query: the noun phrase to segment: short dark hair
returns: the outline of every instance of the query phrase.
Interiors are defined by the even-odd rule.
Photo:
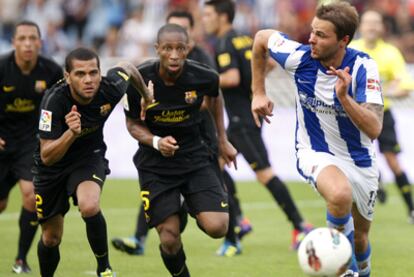
[[[35,22],[27,20],[23,20],[23,21],[18,22],[14,27],[12,35],[13,35],[12,37],[14,38],[16,34],[18,26],[30,26],[35,27],[39,36],[39,38],[41,38],[41,34],[39,26]]]
[[[98,60],[97,61],[98,69],[100,66],[100,62],[99,57],[96,52],[88,48],[80,47],[69,52],[65,59],[65,68],[66,72],[70,73],[73,69],[73,66],[72,61],[75,60],[79,60],[86,61],[94,59]]]
[[[338,40],[343,38],[348,35],[350,39],[349,38],[349,42],[352,40],[357,28],[359,24],[359,18],[357,10],[352,5],[345,1],[337,1],[327,4],[323,4],[318,7],[316,13],[317,18],[331,22],[335,27],[335,32],[337,36]]]
[[[185,18],[189,20],[190,26],[191,28],[194,27],[194,19],[191,13],[186,11],[171,11],[167,16],[166,21],[168,22],[172,17]]]
[[[209,5],[214,7],[215,11],[219,14],[226,14],[228,19],[228,22],[232,24],[235,16],[235,5],[234,1],[230,0],[209,0],[205,2],[205,5]]]
[[[160,28],[157,34],[157,43],[161,42],[160,41],[161,36],[165,33],[173,33],[171,32],[182,33],[186,38],[187,43],[189,40],[188,34],[186,30],[181,26],[180,25],[167,23]]]

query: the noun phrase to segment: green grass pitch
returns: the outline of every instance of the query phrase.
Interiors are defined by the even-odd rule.
[[[243,255],[231,258],[216,257],[214,253],[222,241],[211,239],[199,230],[193,220],[189,220],[189,224],[183,236],[183,240],[189,268],[193,276],[223,277],[278,276],[288,277],[295,276],[303,276],[297,262],[296,252],[290,251],[291,227],[287,220],[265,189],[255,182],[239,182],[238,191],[244,213],[252,222],[254,229],[243,241]],[[388,201],[384,206],[377,203],[374,223],[371,230],[373,277],[414,276],[414,226],[407,223],[406,210],[393,184],[387,187],[390,196]],[[107,221],[109,238],[116,236],[128,236],[133,234],[139,201],[139,194],[137,182],[133,180],[107,180],[102,197],[102,208]],[[61,260],[55,276],[93,276],[95,269],[95,260],[87,242],[84,224],[76,208],[72,207],[66,216],[63,240],[61,246]],[[169,276],[161,261],[158,250],[158,237],[152,229],[146,244],[145,256],[129,256],[114,250],[110,245],[110,258],[112,266],[120,277],[135,276]],[[16,186],[12,191],[8,208],[0,217],[0,276],[16,276],[10,272],[17,249],[17,220],[20,207],[20,194]],[[325,226],[325,210],[323,200],[308,186],[301,183],[289,183],[289,188],[305,218],[317,226]],[[28,259],[33,271],[32,276],[39,276],[36,252],[36,245],[40,232],[38,233]]]

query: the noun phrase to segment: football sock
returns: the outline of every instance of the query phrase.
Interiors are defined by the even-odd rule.
[[[89,217],[82,217],[86,224],[86,230],[88,241],[97,261],[98,265],[97,271],[102,272],[109,268],[110,268],[109,262],[108,251],[107,237],[107,233],[106,222],[100,210],[96,215]]]
[[[135,231],[135,238],[139,240],[140,241],[145,239],[148,233],[148,226],[145,217],[144,206],[140,204],[140,208],[139,213],[137,219],[137,223]]]
[[[182,246],[176,254],[168,254],[164,252],[161,245],[160,245],[159,249],[160,249],[162,259],[164,263],[164,264],[173,277],[189,277],[190,275],[187,267],[185,261],[186,261],[186,257]]]
[[[356,259],[358,264],[359,272],[359,277],[368,277],[370,276],[371,268],[371,248],[370,243],[368,243],[368,247],[366,251],[364,253],[360,254],[356,254]]]
[[[40,271],[42,277],[53,277],[54,273],[56,269],[60,259],[59,246],[57,245],[53,247],[46,247],[43,242],[41,238],[38,243],[37,251],[39,263]]]
[[[236,213],[236,209],[234,201],[235,200],[230,197],[228,197],[229,211],[229,223],[228,230],[226,234],[225,239],[235,245],[237,241],[237,237],[236,234],[235,229],[237,225]]]
[[[354,227],[353,218],[351,214],[351,213],[343,217],[336,217],[327,212],[327,219],[328,227],[336,229],[344,234],[348,239],[351,244],[352,248],[352,260],[351,264],[349,268],[355,272],[358,272],[358,269],[355,256],[354,234]]]
[[[26,257],[31,245],[37,230],[38,224],[36,212],[31,212],[22,207],[19,220],[19,229],[20,233],[18,243],[18,253],[16,259],[20,259],[26,262]]]
[[[405,173],[404,172],[397,176],[395,176],[397,185],[410,212],[414,210],[414,209],[411,192],[411,186]]]
[[[224,183],[227,188],[228,194],[229,199],[232,198],[234,203],[234,207],[237,219],[239,217],[241,217],[242,213],[240,202],[237,196],[237,192],[234,180],[233,179],[229,173],[225,170],[223,170],[223,177]]]
[[[266,187],[271,193],[273,197],[286,214],[288,218],[292,223],[295,229],[303,231],[303,227],[302,226],[303,220],[293,201],[293,200],[285,184],[275,175],[266,185]]]

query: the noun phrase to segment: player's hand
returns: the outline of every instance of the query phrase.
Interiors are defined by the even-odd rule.
[[[251,107],[253,116],[256,124],[259,127],[261,127],[260,117],[262,117],[267,123],[271,123],[268,117],[273,116],[273,113],[272,113],[274,105],[272,101],[264,94],[262,95],[254,95],[252,101]]]
[[[161,138],[158,142],[158,148],[161,154],[165,157],[170,157],[174,156],[175,152],[179,149],[179,145],[178,147],[177,142],[172,136],[168,136]]]
[[[235,169],[237,169],[237,162],[236,158],[237,154],[237,151],[231,143],[230,143],[227,139],[219,143],[219,148],[221,157],[224,161],[227,166],[230,167],[232,162],[234,165]]]
[[[151,104],[155,102],[154,95],[154,86],[152,81],[150,80],[148,84],[148,88],[147,95],[149,96],[147,101],[146,102],[144,98],[141,98],[141,110],[140,117],[143,122],[145,119],[147,107]]]
[[[71,130],[75,136],[79,136],[81,132],[81,122],[80,118],[81,116],[79,112],[77,110],[77,106],[75,105],[73,105],[70,112],[65,116],[65,121],[69,128],[69,130]]]
[[[5,139],[4,141],[1,137],[0,140],[0,151],[6,150],[5,149],[5,143],[6,145]]]
[[[334,75],[338,77],[335,86],[336,96],[337,94],[338,99],[340,99],[344,97],[348,94],[348,89],[352,81],[352,77],[349,73],[350,69],[348,66],[343,69],[335,69],[335,68],[331,66],[327,72],[330,75]]]

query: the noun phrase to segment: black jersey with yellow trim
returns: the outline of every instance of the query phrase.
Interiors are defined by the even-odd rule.
[[[93,99],[89,104],[83,105],[79,103],[72,97],[69,85],[64,81],[56,84],[47,92],[41,103],[40,119],[39,120],[39,138],[47,140],[55,140],[61,137],[64,132],[69,129],[65,121],[65,117],[71,110],[73,105],[77,105],[77,110],[81,116],[81,134],[75,140],[61,160],[50,166],[45,166],[40,159],[40,147],[37,147],[34,157],[35,161],[35,173],[41,174],[43,172],[55,172],[72,164],[86,156],[96,153],[100,153],[104,156],[106,150],[106,146],[103,137],[103,128],[106,121],[116,105],[123,96],[128,86],[128,79],[122,68],[114,68],[108,71],[107,76],[102,78],[99,88]]]
[[[210,155],[200,133],[201,113],[200,109],[204,96],[218,97],[219,78],[217,72],[208,66],[192,60],[186,60],[181,74],[174,85],[166,85],[159,75],[160,61],[156,58],[137,67],[147,84],[151,80],[154,84],[154,96],[155,102],[147,108],[145,124],[153,134],[162,137],[171,136],[176,139],[179,147],[174,156],[167,158],[151,147],[141,143],[135,159],[136,166],[140,169],[155,172],[161,174],[173,174],[189,172],[210,164],[208,159]],[[124,107],[126,116],[136,120],[140,118],[140,97],[131,85],[127,92],[127,101]]]
[[[235,87],[222,89],[227,112],[231,118],[236,115],[242,117],[246,114],[246,109],[250,110],[251,94],[251,67],[250,63],[252,52],[253,39],[246,35],[242,35],[232,29],[222,37],[217,38],[217,40],[214,46],[215,50],[215,55],[218,71],[220,74],[234,68],[239,70],[240,74],[240,84]]]
[[[6,141],[6,151],[18,147],[23,143],[34,140],[37,130],[40,103],[45,91],[59,80],[63,78],[63,72],[61,67],[52,60],[40,55],[35,66],[29,74],[24,74],[16,64],[14,51],[0,57],[0,137]]]

